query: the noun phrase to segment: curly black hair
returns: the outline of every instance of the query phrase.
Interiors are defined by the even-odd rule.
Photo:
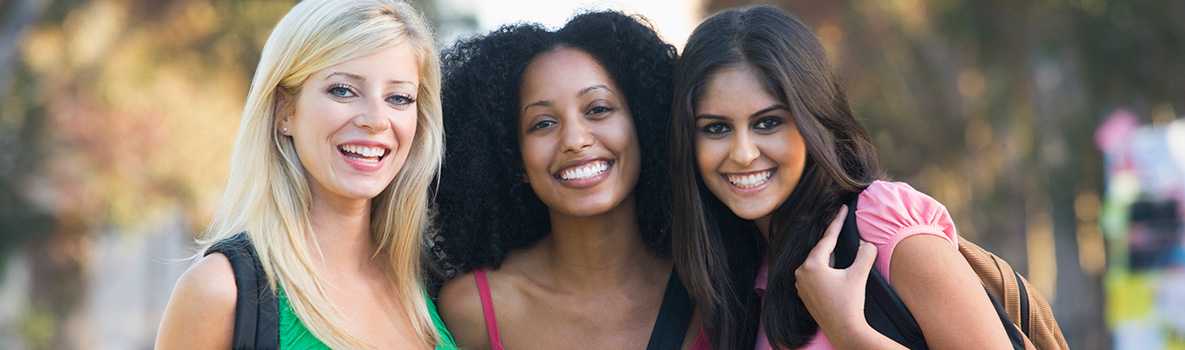
[[[534,244],[551,232],[547,208],[526,182],[518,138],[520,82],[525,69],[535,56],[559,47],[569,47],[587,52],[599,62],[623,91],[632,115],[639,143],[642,165],[635,193],[637,219],[643,240],[659,256],[669,256],[670,198],[667,162],[668,134],[671,107],[673,66],[677,56],[675,47],[661,40],[645,19],[613,11],[597,11],[577,15],[559,30],[549,31],[536,24],[519,24],[504,26],[488,34],[460,41],[442,52],[443,85],[442,92],[446,146],[446,155],[436,192],[434,255],[444,266],[446,276],[482,267],[498,267],[510,251]]]

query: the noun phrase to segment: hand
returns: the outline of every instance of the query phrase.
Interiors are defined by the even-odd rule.
[[[871,329],[864,317],[865,293],[865,286],[877,252],[872,244],[862,241],[853,264],[848,269],[837,269],[832,267],[830,263],[848,208],[844,205],[830,224],[817,244],[811,251],[802,265],[795,270],[797,292],[810,313],[830,340],[834,341],[855,333],[861,333]]]

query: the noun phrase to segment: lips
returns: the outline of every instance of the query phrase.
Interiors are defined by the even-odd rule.
[[[566,186],[578,188],[584,188],[594,186],[606,177],[614,162],[610,160],[600,159],[593,159],[587,161],[579,162],[561,169],[553,174],[553,177]]]
[[[380,143],[355,141],[339,144],[336,148],[343,157],[347,164],[359,171],[369,172],[378,171],[381,167],[382,161],[390,152],[390,148]]]
[[[725,179],[732,185],[737,188],[743,190],[751,190],[758,189],[769,182],[774,172],[774,168],[765,170],[745,173],[733,173],[723,174]]]

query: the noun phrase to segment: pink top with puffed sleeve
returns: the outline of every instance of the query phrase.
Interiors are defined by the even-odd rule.
[[[933,198],[916,190],[907,184],[899,182],[876,181],[860,194],[855,214],[861,239],[873,244],[877,250],[874,266],[887,281],[891,281],[889,269],[893,251],[897,244],[904,239],[919,234],[925,234],[941,237],[950,242],[951,249],[958,249],[958,237],[955,226],[946,208]],[[821,329],[809,343],[801,348],[813,350],[833,349]],[[768,268],[764,263],[760,268],[754,287],[759,295],[764,295],[767,283]],[[772,349],[766,337],[763,324],[759,326],[756,349],[761,350]]]

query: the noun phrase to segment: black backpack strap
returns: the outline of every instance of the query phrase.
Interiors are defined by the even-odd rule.
[[[1020,312],[1020,327],[1026,337],[1033,337],[1030,333],[1030,309],[1028,293],[1023,279],[1019,273],[1014,270],[1013,272],[1016,280],[1019,292]]]
[[[646,349],[651,350],[681,349],[693,314],[693,304],[688,292],[676,272],[672,271],[670,275],[657,318]]]
[[[1013,349],[1016,350],[1021,350],[1025,349],[1024,336],[1013,322],[1009,318],[1003,307],[1003,304],[988,291],[987,287],[983,287],[985,292],[989,298],[1006,332]]]
[[[264,271],[249,237],[244,232],[218,242],[211,246],[203,255],[218,253],[223,255],[230,261],[237,288],[234,328],[232,343],[232,349],[279,349],[278,312],[277,300],[266,280]]]
[[[893,340],[911,349],[928,349],[920,327],[906,306],[879,271],[874,268],[869,272],[869,278],[866,284],[865,317],[871,327]],[[847,203],[848,211],[839,235],[834,253],[836,268],[846,268],[852,265],[860,245],[860,237],[856,222],[856,210],[858,202],[859,193],[855,193]]]

